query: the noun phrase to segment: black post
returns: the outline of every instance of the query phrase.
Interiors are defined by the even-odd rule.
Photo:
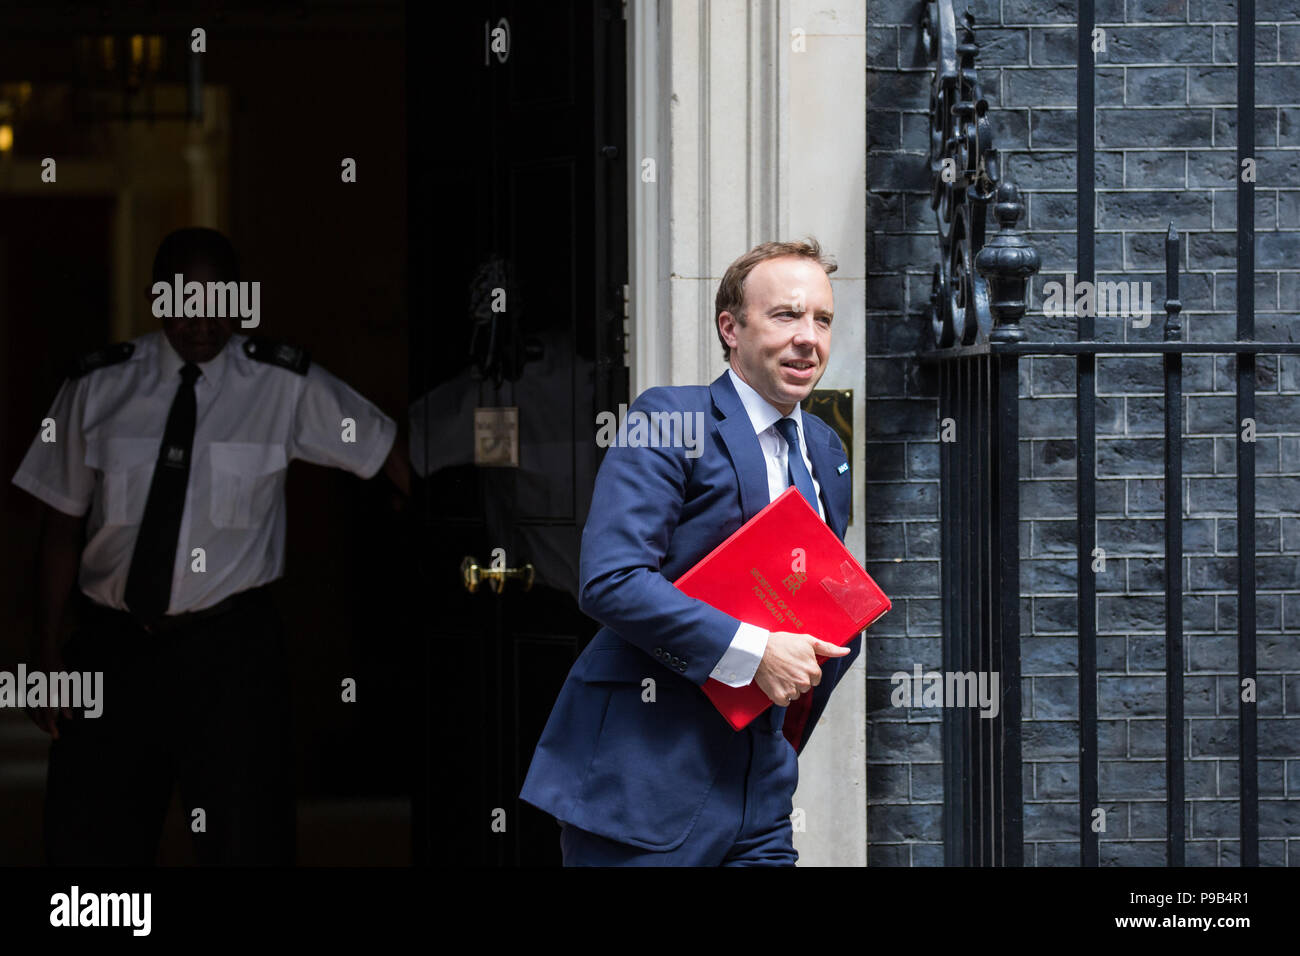
[[[1176,351],[1164,354],[1165,398],[1165,504],[1166,736],[1167,818],[1167,866],[1185,867],[1185,825],[1183,731],[1184,697],[1182,563],[1183,559],[1181,426],[1182,408],[1182,355]],[[1179,286],[1180,246],[1178,235],[1171,222],[1166,238],[1166,321],[1164,335],[1166,341],[1181,341]]]
[[[1098,807],[1096,639],[1096,581],[1092,567],[1096,538],[1095,464],[1095,355],[1090,353],[1078,356],[1076,379],[1077,430],[1077,476],[1078,550],[1077,559],[1079,690],[1079,821],[1082,866],[1099,865],[1099,836],[1092,828],[1093,814]],[[1092,32],[1095,20],[1094,0],[1080,0],[1077,30],[1077,269],[1076,282],[1095,281],[1095,172],[1094,163],[1095,117],[1094,55],[1092,51]],[[1077,316],[1077,337],[1081,342],[1096,337],[1093,316]]]
[[[972,575],[971,605],[968,618],[976,655],[974,669],[978,674],[991,670],[993,636],[987,621],[993,611],[992,585],[989,578],[991,570],[984,561],[984,547],[996,509],[987,478],[986,442],[993,427],[990,418],[995,409],[989,381],[989,359],[982,356],[970,359],[970,375],[973,400],[972,421],[958,423],[971,437],[969,448],[973,524],[968,542],[969,560],[966,566]],[[968,708],[978,747],[981,820],[979,859],[980,865],[997,865],[999,845],[997,779],[994,752],[996,745],[994,730],[986,720],[980,718],[976,708]]]
[[[996,513],[994,543],[997,565],[997,589],[993,634],[997,645],[990,666],[999,668],[1000,709],[996,722],[1000,729],[999,780],[1002,798],[1001,865],[1023,866],[1023,795],[1022,784],[1019,550],[1019,500],[1018,413],[1019,393],[1018,357],[1011,353],[988,359],[991,366],[996,362],[997,408]]]
[[[1244,700],[1245,682],[1256,680],[1255,451],[1255,353],[1242,353],[1237,356],[1236,371],[1238,605],[1237,610],[1239,730],[1240,865],[1258,866],[1258,795],[1256,707],[1253,690],[1249,700]],[[1237,195],[1237,340],[1254,340],[1254,173],[1245,167],[1255,165],[1254,109],[1255,101],[1254,84],[1255,0],[1238,0],[1237,149],[1236,181]],[[1252,431],[1247,441],[1246,428]]]
[[[960,652],[950,624],[957,619],[958,610],[954,598],[956,587],[953,570],[958,567],[957,536],[951,533],[958,516],[953,493],[957,486],[953,443],[942,440],[944,423],[954,416],[954,393],[957,362],[947,362],[939,367],[940,485],[942,525],[941,544],[941,598],[944,622],[942,648],[944,671],[950,673],[962,670]],[[969,865],[964,848],[962,822],[967,814],[963,792],[964,780],[961,764],[965,747],[964,738],[955,709],[945,707],[942,711],[944,802],[944,851],[945,867]]]
[[[975,479],[973,424],[980,413],[976,387],[976,357],[962,361],[962,390],[964,397],[962,416],[957,419],[959,446],[963,469],[962,492],[965,497],[962,526],[962,568],[973,568],[974,550],[972,543],[983,504],[979,499]],[[968,747],[972,754],[970,780],[971,808],[968,852],[973,856],[972,865],[989,865],[984,850],[990,807],[985,794],[986,775],[982,729],[968,708],[965,713],[968,729]],[[965,657],[963,671],[978,670],[982,665],[982,653],[977,622],[974,613],[979,582],[967,573],[963,575],[963,596],[961,616],[958,625]]]
[[[992,409],[994,435],[992,548],[996,556],[996,584],[992,586],[991,653],[985,667],[998,670],[1001,697],[998,717],[990,721],[999,731],[994,739],[996,787],[1000,795],[1001,818],[997,842],[1002,850],[996,862],[1011,866],[1023,865],[1023,806],[1021,744],[1019,537],[1018,355],[1005,353],[983,359],[995,373],[996,401]],[[976,270],[988,280],[992,326],[989,343],[1015,344],[1027,337],[1020,323],[1027,308],[1026,291],[1029,279],[1040,267],[1040,255],[1014,230],[1023,208],[1016,185],[1004,179],[997,188],[994,210],[1000,232],[975,255]]]

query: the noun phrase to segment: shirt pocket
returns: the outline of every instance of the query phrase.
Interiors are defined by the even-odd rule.
[[[139,524],[142,520],[154,469],[160,447],[160,438],[106,437],[86,440],[85,463],[101,475],[104,523],[108,525],[126,525]]]
[[[208,445],[211,473],[210,517],[214,527],[239,529],[260,526],[272,512],[282,487],[288,458],[282,444],[247,442],[219,442]]]

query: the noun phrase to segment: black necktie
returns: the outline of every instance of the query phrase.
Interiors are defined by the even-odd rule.
[[[785,439],[788,446],[787,460],[788,466],[788,476],[790,483],[799,490],[814,511],[820,514],[815,486],[811,475],[804,461],[798,435],[798,427],[793,418],[782,418],[775,424]]]
[[[170,601],[171,584],[181,521],[185,500],[196,420],[195,382],[201,371],[195,363],[187,363],[179,370],[182,379],[171,405],[132,559],[125,590],[125,603],[140,624],[150,626],[164,615]]]

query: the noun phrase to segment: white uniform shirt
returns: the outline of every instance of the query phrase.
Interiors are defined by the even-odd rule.
[[[396,436],[396,423],[338,378],[313,363],[305,374],[249,357],[242,348],[247,337],[236,333],[212,361],[198,364],[202,374],[195,382],[196,425],[168,609],[169,615],[206,608],[235,593],[272,581],[283,574],[285,523],[284,481],[289,461],[296,459],[342,468],[367,479],[381,468]],[[46,443],[38,433],[12,481],[58,511],[77,516],[90,512],[79,574],[80,590],[99,604],[125,610],[124,589],[167,418],[181,380],[182,360],[161,330],[136,338],[130,358],[64,382],[48,415],[55,423],[54,441]],[[205,571],[193,571],[195,548],[204,550]],[[355,441],[345,441],[343,419],[355,421]]]
[[[787,470],[789,445],[775,425],[782,417],[781,412],[729,369],[728,373],[755,430],[767,467],[769,503],[790,487]],[[769,630],[741,622],[728,649],[709,676],[731,686],[742,686],[751,682],[766,648]],[[815,476],[807,450],[800,406],[796,404],[790,416],[798,427],[800,450],[809,474],[813,476],[819,514],[825,521],[825,512],[821,500],[821,486]]]

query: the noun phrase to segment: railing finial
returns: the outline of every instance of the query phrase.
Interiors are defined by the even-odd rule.
[[[1179,315],[1181,308],[1179,296],[1180,237],[1171,220],[1166,237],[1166,295],[1164,306],[1167,313],[1163,338],[1167,341],[1181,341],[1181,323]]]
[[[1016,342],[1026,339],[1026,332],[1019,323],[1027,308],[1025,293],[1029,277],[1038,272],[1041,263],[1039,254],[1015,229],[1023,210],[1018,188],[1013,182],[1004,179],[998,186],[994,211],[1000,227],[998,234],[976,254],[975,265],[978,272],[988,279],[990,290],[990,307],[994,324],[989,336],[991,342]]]

